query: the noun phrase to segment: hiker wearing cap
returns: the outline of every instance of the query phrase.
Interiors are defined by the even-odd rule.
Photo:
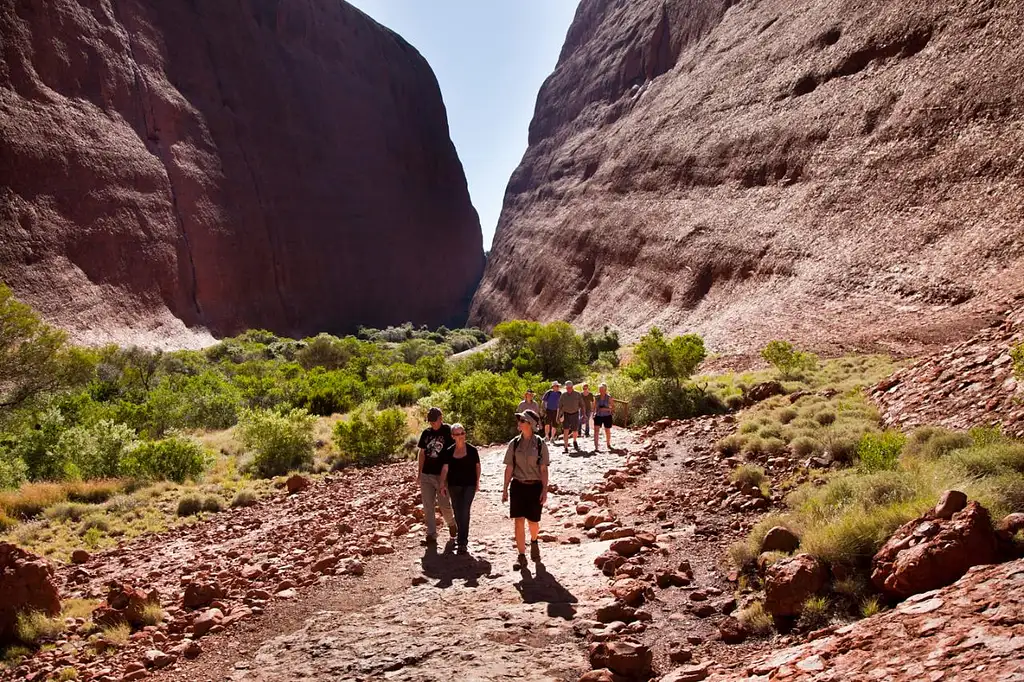
[[[440,506],[442,516],[449,528],[450,534],[453,538],[456,534],[455,521],[450,499],[442,488],[441,479],[443,464],[441,455],[444,450],[455,443],[449,425],[443,423],[442,412],[438,407],[430,407],[427,416],[430,426],[422,432],[418,445],[419,450],[418,461],[418,476],[422,497],[428,542],[437,542],[436,530],[435,506]]]
[[[539,415],[542,413],[540,407],[534,398],[534,391],[531,389],[527,389],[525,393],[524,398],[519,404],[516,410],[517,414],[523,412],[526,410],[532,410]]]
[[[606,442],[609,451],[611,451],[610,434],[614,409],[614,399],[608,394],[607,385],[602,382],[599,386],[599,392],[595,399],[594,427],[594,433],[595,451],[599,451],[599,438],[601,426],[605,428]]]
[[[568,440],[569,434],[572,433],[574,449],[578,452],[579,448],[577,440],[579,433],[581,414],[584,409],[584,400],[581,394],[575,391],[573,382],[567,381],[565,385],[565,392],[561,394],[558,410],[563,426],[563,443],[565,452],[569,451]]]
[[[547,443],[534,431],[540,427],[540,416],[530,409],[516,415],[520,433],[509,443],[504,460],[505,468],[502,502],[510,502],[510,515],[515,525],[515,541],[519,556],[512,570],[526,569],[527,561],[525,550],[525,526],[529,523],[532,553],[536,561],[539,556],[538,538],[541,513],[547,496],[549,456]]]
[[[556,381],[551,383],[551,388],[542,395],[542,402],[545,409],[544,433],[546,438],[553,443],[557,433],[558,425],[558,410],[561,393],[559,382]]]
[[[581,395],[584,401],[583,418],[583,426],[582,430],[585,437],[590,437],[590,422],[594,415],[595,396],[590,391],[588,383],[583,383],[581,389]]]
[[[474,497],[480,486],[481,466],[477,449],[467,442],[466,430],[461,423],[451,424],[451,432],[454,442],[442,454],[443,465],[441,475],[441,488],[450,495],[457,526],[457,554],[467,554],[470,519],[470,510]]]

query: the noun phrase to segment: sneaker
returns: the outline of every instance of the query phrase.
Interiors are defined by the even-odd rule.
[[[528,561],[525,554],[519,554],[517,559],[513,566],[513,570],[517,571],[525,569],[528,565]]]
[[[580,448],[576,440],[573,441],[573,446],[576,452],[580,452]]]

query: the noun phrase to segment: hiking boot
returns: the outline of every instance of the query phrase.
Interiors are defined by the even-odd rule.
[[[576,440],[573,441],[573,446],[576,452],[580,452],[580,448]]]
[[[519,554],[517,559],[513,566],[513,570],[517,571],[526,569],[528,565],[528,561],[525,554]]]
[[[540,562],[540,553],[539,546],[538,542],[535,540],[531,542],[530,555],[533,560],[538,563]]]
[[[459,555],[467,555],[468,553],[468,548],[465,546],[459,546],[456,550],[456,554]]]

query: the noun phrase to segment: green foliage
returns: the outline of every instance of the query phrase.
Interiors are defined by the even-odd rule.
[[[206,512],[215,513],[219,512],[223,510],[223,502],[217,495],[209,495],[204,498],[202,502],[202,511]]]
[[[347,337],[342,339],[326,334],[322,334],[305,340],[305,346],[295,354],[295,359],[304,369],[308,370],[318,367],[328,371],[344,369],[353,358],[361,354],[363,343],[353,337]]]
[[[296,407],[307,410],[311,415],[326,416],[347,412],[364,400],[366,389],[359,377],[346,371],[327,371],[320,368],[315,368],[298,379],[295,383],[292,404]]]
[[[181,517],[194,516],[199,514],[203,509],[203,501],[201,497],[195,494],[186,494],[179,499],[176,512],[177,516]]]
[[[261,477],[270,477],[284,474],[292,470],[307,468],[312,464],[315,445],[314,425],[317,421],[304,410],[296,409],[286,414],[261,410],[244,412],[239,427],[239,434],[244,447],[254,454],[253,468]]]
[[[494,336],[499,340],[495,356],[494,369],[501,371],[512,370],[520,374],[539,374],[544,378],[565,380],[578,376],[587,357],[587,351],[582,338],[576,334],[572,327],[566,322],[558,321],[546,324],[516,320],[498,324],[494,330]]]
[[[540,384],[540,377],[528,375],[524,377],[512,372],[497,374],[486,370],[467,375],[450,387],[450,422],[458,421],[466,426],[470,438],[473,442],[486,443],[508,440],[516,434],[515,410],[527,388]]]
[[[739,611],[736,617],[750,632],[756,636],[763,636],[768,634],[772,631],[773,625],[773,620],[771,616],[764,607],[762,601],[755,601],[749,606]]]
[[[335,427],[334,438],[339,451],[351,462],[359,466],[370,466],[390,461],[399,451],[409,432],[404,412],[396,408],[387,409],[379,412],[364,408],[354,412],[348,420],[338,422]]]
[[[253,490],[247,488],[243,488],[236,493],[230,504],[231,508],[249,507],[255,505],[259,499]]]
[[[901,452],[906,442],[906,438],[900,431],[889,430],[879,433],[867,433],[863,435],[857,447],[857,456],[859,467],[868,472],[878,471],[893,470],[897,468]]]
[[[761,352],[762,358],[777,369],[781,378],[785,380],[801,378],[805,372],[814,370],[817,365],[817,357],[811,353],[797,350],[788,341],[774,340],[767,344]]]
[[[826,625],[830,618],[831,605],[827,597],[821,596],[812,596],[807,598],[801,606],[800,621],[800,625],[809,629],[815,629],[820,628]]]
[[[193,439],[175,434],[161,440],[141,442],[125,454],[122,463],[122,475],[145,480],[170,480],[181,484],[189,479],[195,480],[199,479],[209,464],[209,457],[202,445]]]
[[[44,641],[55,639],[64,632],[65,626],[61,616],[51,617],[41,611],[31,611],[26,613],[18,613],[16,620],[16,633],[19,640],[26,645],[35,646]]]
[[[590,332],[585,332],[582,337],[582,341],[586,349],[586,353],[590,362],[594,362],[603,357],[609,361],[614,357],[616,361],[613,366],[618,365],[617,356],[617,352],[620,348],[620,344],[618,331],[605,326],[602,331],[598,333]]]
[[[705,358],[706,352],[703,340],[699,335],[691,334],[667,339],[658,327],[653,327],[640,340],[634,348],[634,357],[628,371],[637,379],[647,378],[670,379],[679,382],[690,377]]]
[[[663,418],[683,419],[705,414],[723,413],[727,409],[715,397],[691,385],[684,385],[674,379],[652,378],[641,382],[632,397],[631,420],[633,424],[648,424]]]
[[[743,464],[735,469],[730,475],[730,481],[741,486],[751,486],[759,488],[767,484],[767,479],[765,471],[762,467],[751,464]]]
[[[1022,343],[1011,349],[1011,356],[1014,362],[1014,367],[1017,377],[1024,379],[1024,343]]]
[[[16,300],[8,287],[0,283],[0,422],[8,417],[13,409],[27,404],[44,394],[60,388],[84,383],[89,380],[94,370],[94,358],[89,353],[67,346],[65,333],[45,324],[31,308]]]
[[[0,442],[0,491],[19,487],[27,479],[28,469],[24,461],[5,445]]]
[[[955,432],[938,427],[921,427],[911,434],[904,448],[904,453],[907,458],[921,458],[927,460],[935,460],[957,450],[969,447],[974,443],[969,435],[961,432]]]
[[[240,390],[218,371],[208,370],[195,376],[177,375],[166,375],[148,395],[146,401],[136,414],[136,429],[156,439],[172,429],[222,429],[231,427],[236,423],[242,396]]]
[[[102,420],[90,426],[76,426],[62,433],[50,455],[55,460],[69,463],[68,469],[73,471],[73,477],[86,479],[115,478],[121,474],[121,461],[125,454],[135,446],[136,440],[134,432],[124,424],[118,424],[108,420]]]

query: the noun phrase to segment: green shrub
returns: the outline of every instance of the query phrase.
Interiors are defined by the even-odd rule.
[[[939,427],[922,427],[915,430],[907,440],[903,452],[907,458],[919,458],[927,460],[935,460],[957,450],[969,447],[974,443],[969,435],[961,432],[955,432]]]
[[[898,466],[900,454],[907,438],[899,431],[889,430],[880,433],[867,433],[863,435],[857,447],[857,456],[860,467],[866,471],[874,471],[895,470]]]
[[[798,415],[797,410],[791,407],[780,409],[776,415],[778,420],[781,424],[786,425],[793,421]]]
[[[253,490],[245,488],[238,491],[230,503],[231,508],[249,507],[255,505],[259,499]]]
[[[164,619],[165,613],[162,607],[158,602],[148,601],[143,607],[141,615],[141,619],[143,626],[158,626]]]
[[[359,377],[347,371],[327,371],[318,367],[298,378],[294,383],[290,402],[294,407],[305,410],[311,414],[319,416],[327,416],[348,412],[365,398],[366,390]]]
[[[793,455],[800,458],[808,457],[819,453],[821,449],[821,445],[813,438],[806,436],[799,436],[790,441],[790,448]]]
[[[357,410],[347,421],[340,421],[335,426],[334,437],[337,447],[349,460],[360,466],[368,466],[390,461],[399,451],[408,433],[405,414],[397,407],[377,412],[366,409]]]
[[[221,512],[223,509],[223,503],[221,499],[214,495],[210,495],[203,499],[202,506],[202,511],[213,513]]]
[[[25,613],[18,613],[16,621],[16,633],[19,640],[26,645],[34,646],[43,641],[55,639],[64,632],[65,626],[61,616],[51,617],[40,611],[32,611]]]
[[[883,610],[882,605],[878,597],[873,596],[864,599],[860,607],[860,615],[864,618],[869,618],[879,613]]]
[[[59,521],[72,521],[77,522],[89,514],[97,511],[94,505],[67,502],[57,504],[44,510],[44,516],[49,519]]]
[[[122,461],[122,474],[128,476],[148,480],[170,480],[181,484],[189,479],[198,480],[209,464],[209,457],[203,446],[193,439],[178,435],[173,435],[161,440],[141,442],[127,452]]]
[[[304,410],[296,409],[287,414],[265,411],[247,411],[243,413],[239,428],[240,438],[245,448],[254,454],[253,467],[259,476],[268,477],[285,474],[290,471],[309,467],[312,463],[315,449],[315,436],[314,431],[316,420]]]
[[[476,443],[488,443],[508,440],[516,434],[515,410],[526,389],[539,383],[539,377],[528,375],[524,378],[513,372],[498,374],[488,371],[478,371],[467,375],[450,385],[450,411],[445,412],[447,420],[453,423],[458,421],[466,427],[470,441]]]
[[[103,534],[110,530],[110,523],[102,514],[92,514],[84,519],[79,526],[78,531],[79,535],[85,535],[89,530],[96,529]]]
[[[638,379],[670,379],[678,382],[691,377],[706,356],[706,350],[702,337],[692,334],[667,339],[658,327],[653,327],[638,341],[633,350],[633,359],[626,371]]]
[[[225,429],[235,425],[242,400],[241,391],[222,374],[211,369],[195,376],[181,375],[168,375],[163,377],[160,382],[150,393],[134,419],[136,428],[157,439],[172,429]]]
[[[305,340],[305,347],[295,353],[295,359],[304,368],[308,370],[316,367],[320,367],[330,371],[345,368],[352,358],[360,353],[361,342],[353,337],[342,339],[326,334],[322,334]]]
[[[1024,378],[1024,342],[1012,348],[1011,351],[1011,356],[1014,361],[1015,374],[1020,378]]]
[[[817,365],[817,357],[813,354],[797,350],[789,342],[778,340],[773,340],[762,349],[761,355],[764,360],[775,367],[782,379],[787,380],[801,378],[805,372],[815,369]]]
[[[748,464],[744,464],[734,469],[730,476],[730,480],[734,483],[743,486],[750,486],[759,488],[763,485],[767,485],[767,478],[765,474],[765,470],[760,466]]]
[[[801,606],[800,615],[800,625],[809,629],[816,629],[827,625],[830,618],[831,605],[828,599],[823,596],[813,596],[807,598]]]
[[[755,601],[748,607],[739,611],[736,617],[754,636],[763,636],[769,634],[772,630],[773,624],[773,620],[771,616],[766,610],[761,601]]]
[[[194,516],[200,513],[203,508],[203,501],[198,495],[192,494],[186,494],[180,498],[177,507],[176,513],[178,517]]]
[[[682,419],[704,414],[725,412],[724,405],[715,402],[714,396],[705,393],[694,387],[681,384],[671,379],[652,378],[643,381],[633,398],[631,406],[631,423],[636,424],[648,424],[663,418]]]

